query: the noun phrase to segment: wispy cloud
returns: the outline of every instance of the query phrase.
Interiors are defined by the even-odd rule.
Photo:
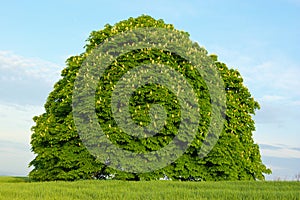
[[[0,168],[0,175],[14,175],[23,176],[28,174],[30,170],[30,168],[28,168],[28,163],[34,158],[34,154],[30,151],[30,147],[29,145],[25,145],[21,143],[17,143],[10,141],[4,140],[6,141],[0,141],[1,146],[0,147],[0,159],[1,163]]]
[[[280,144],[271,144],[261,143],[263,144],[259,144],[262,157],[263,163],[272,170],[272,174],[266,176],[267,181],[268,180],[293,180],[295,179],[295,175],[300,172],[299,170],[300,166],[300,148],[291,146],[292,145]]]
[[[254,133],[254,140],[259,143],[267,141],[274,144],[281,142],[281,143],[293,145],[294,147],[300,146],[299,134],[300,136],[300,125],[299,121],[300,115],[300,81],[299,77],[300,71],[300,62],[299,58],[291,56],[279,50],[270,50],[265,42],[256,42],[255,44],[242,48],[240,52],[233,49],[215,46],[214,50],[215,54],[220,55],[220,60],[226,63],[230,68],[232,67],[238,70],[242,75],[245,84],[249,89],[254,98],[259,102],[261,109],[257,111],[254,117],[256,124],[256,130]],[[278,155],[282,156],[292,154],[298,156],[297,152],[283,149]],[[275,156],[277,152],[266,150],[261,153]]]
[[[287,99],[287,97],[278,95],[264,95],[264,96],[260,98],[260,100],[270,102],[279,101],[283,101]]]
[[[263,92],[280,93],[286,95],[289,97],[300,96],[300,90],[299,92],[300,84],[300,80],[298,76],[300,73],[300,65],[293,63],[290,61],[274,58],[273,60],[269,60],[252,67],[242,67],[241,70],[245,75],[248,79],[247,81],[258,89],[259,87],[262,89],[269,89]]]
[[[281,147],[268,144],[259,144],[260,148],[261,149],[265,149],[276,150],[281,149]]]
[[[1,112],[0,119],[0,139],[2,140],[9,141],[26,145],[29,144],[31,132],[30,129],[33,124],[33,120],[32,119],[34,116],[42,114],[44,110],[42,106],[22,105],[13,104],[9,104],[2,102],[0,102],[0,114]]]
[[[300,158],[291,158],[277,157],[267,156],[263,156],[262,159],[263,159],[263,163],[272,170],[272,174],[271,175],[267,175],[266,178],[268,180],[295,180],[295,175],[299,173],[300,163]]]
[[[22,151],[26,150],[27,148],[28,150],[29,144],[25,144],[25,143],[18,142],[7,140],[0,139],[0,145],[1,149],[7,149],[5,150],[12,149],[16,149]]]
[[[276,144],[260,144],[260,150],[262,155],[265,156],[283,158],[299,158],[300,160],[300,149],[296,147],[286,146],[288,145]]]
[[[61,67],[53,63],[49,62],[36,58],[27,58],[13,53],[8,51],[0,51],[0,101],[9,102],[19,104],[31,104],[40,105],[44,103],[55,82],[60,78],[60,73]]]
[[[28,167],[28,163],[33,159],[34,155],[30,150],[30,140],[31,134],[30,127],[34,124],[32,118],[36,115],[42,114],[44,111],[43,107],[40,106],[26,105],[8,104],[0,101],[0,163],[1,161],[0,170],[0,175],[19,175],[27,175],[30,170]]]
[[[253,45],[246,48],[241,51],[237,51],[233,49],[222,47],[215,46],[212,50],[220,56],[222,62],[223,61],[230,67],[238,69],[244,79],[246,85],[250,88],[251,92],[253,92],[260,97],[264,95],[283,95],[292,98],[296,97],[300,99],[300,81],[299,77],[300,71],[300,66],[299,59],[291,57],[284,52],[271,52],[273,51],[266,52],[262,50],[269,48],[261,42],[257,42],[262,46]]]
[[[18,55],[14,54],[13,52],[7,51],[0,51],[0,70],[1,74],[0,76],[0,80],[7,81],[18,81],[23,80],[27,78],[36,79],[40,79],[51,83],[59,77],[61,68],[56,64],[36,58],[28,58]]]
[[[257,123],[268,123],[279,124],[295,120],[295,119],[299,119],[300,115],[300,106],[299,101],[286,96],[276,95],[263,95],[262,97],[258,98],[257,99],[261,106],[261,110],[258,111],[256,116],[255,117]],[[300,131],[300,124],[295,124],[296,128],[298,126]]]

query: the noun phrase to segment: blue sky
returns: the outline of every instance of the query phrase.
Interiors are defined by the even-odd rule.
[[[1,31],[0,44],[0,174],[15,175],[26,175],[29,171],[27,164],[34,157],[30,150],[30,128],[33,124],[32,117],[43,112],[43,105],[54,84],[59,78],[60,71],[65,67],[65,61],[69,56],[83,53],[85,42],[91,31],[102,29],[106,23],[112,24],[130,17],[135,17],[145,14],[172,24],[178,29],[189,32],[192,40],[196,41],[210,52],[218,55],[220,61],[224,62],[230,67],[240,71],[244,79],[245,84],[250,90],[253,96],[259,101],[261,108],[254,117],[257,129],[254,133],[254,140],[260,145],[264,163],[273,169],[273,175],[266,177],[270,179],[292,179],[295,174],[300,171],[300,77],[300,0],[256,0],[252,1],[216,0],[204,1],[198,0],[182,1],[176,0],[154,1],[119,1],[115,0],[105,1],[73,1],[69,0],[37,1],[11,1],[1,2],[0,13],[0,22]]]

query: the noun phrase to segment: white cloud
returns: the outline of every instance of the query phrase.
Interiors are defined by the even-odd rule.
[[[260,144],[260,149],[262,156],[276,157],[281,158],[300,158],[300,150],[299,150],[295,147],[291,147],[286,145],[278,144]]]
[[[29,173],[28,163],[32,160],[34,156],[30,149],[31,128],[34,124],[33,117],[44,113],[43,105],[54,84],[60,77],[61,67],[53,63],[36,58],[27,58],[8,51],[0,51],[0,160],[1,164],[0,169],[0,173],[8,175],[25,175]]]
[[[36,58],[28,58],[18,55],[14,54],[13,52],[7,51],[0,51],[0,70],[1,74],[0,76],[0,80],[5,81],[18,81],[23,80],[27,78],[40,79],[51,83],[55,80],[57,80],[60,74],[61,67],[56,64]]]
[[[300,68],[300,61],[298,57],[292,57],[279,49],[271,49],[267,44],[258,42],[256,44],[243,47],[239,47],[240,51],[237,51],[231,47],[225,48],[216,46],[213,51],[220,56],[219,60],[226,63],[228,67],[237,69],[242,75],[245,84],[249,89],[254,98],[259,102],[261,109],[257,111],[254,117],[256,124],[256,130],[253,134],[256,142],[261,143],[269,142],[274,143],[282,143],[288,145],[300,146],[299,134],[300,126],[299,120],[300,116]],[[283,149],[279,152],[274,150],[267,150],[262,154],[273,155],[277,154],[282,156],[291,154],[298,156],[297,152]]]
[[[16,142],[14,142],[6,140],[0,140],[0,158],[1,162],[0,169],[0,175],[10,175],[23,176],[28,174],[31,169],[32,168],[28,168],[28,165],[30,161],[34,159],[34,155],[30,150],[30,145],[28,144],[24,144]]]
[[[30,147],[31,128],[34,124],[32,119],[34,116],[42,114],[44,110],[42,106],[8,104],[0,101],[0,160],[1,161],[0,172],[5,175],[27,175],[30,170],[27,166],[28,166],[29,162],[34,158],[34,154],[31,152]]]
[[[34,156],[30,149],[31,128],[34,124],[32,119],[34,116],[42,114],[44,111],[43,105],[47,96],[55,82],[60,78],[61,67],[56,64],[36,58],[27,58],[8,51],[0,51],[0,160],[1,164],[0,169],[0,174],[11,175],[27,175],[30,169],[27,166]]]
[[[293,96],[299,96],[300,94],[299,87],[300,89],[300,81],[299,77],[300,71],[300,64],[291,63],[290,61],[279,60],[275,59],[271,61],[266,61],[250,68],[242,68],[243,73],[245,73],[251,83],[256,85],[256,87],[260,87],[264,89],[268,89],[273,92],[282,93],[286,95]]]
[[[282,101],[287,99],[287,97],[278,95],[265,95],[259,99],[262,101],[267,102]]]
[[[293,98],[295,97],[300,99],[300,81],[299,77],[300,71],[300,64],[298,58],[292,58],[287,55],[283,52],[270,52],[266,53],[267,47],[262,43],[258,48],[256,45],[250,46],[242,51],[238,51],[231,49],[220,47],[214,47],[214,51],[218,55],[220,55],[220,61],[224,61],[230,68],[232,67],[238,70],[241,74],[244,79],[244,81],[249,89],[256,94],[255,98],[260,97],[267,95],[278,95]]]
[[[292,100],[288,97],[279,95],[268,95],[268,94],[256,99],[260,104],[261,108],[256,114],[255,119],[256,119],[258,123],[276,123],[276,124],[289,121],[298,117],[300,117],[300,105],[297,105],[297,101]]]
[[[290,124],[290,122],[295,122],[300,118],[300,101],[296,99],[295,101],[293,98],[279,95],[265,95],[260,98],[257,98],[257,99],[261,106],[261,108],[257,113],[255,117],[258,123],[272,123],[277,124],[281,123]],[[300,130],[300,124],[298,123],[294,123],[294,127]]]
[[[32,119],[34,116],[42,114],[44,110],[42,106],[23,105],[9,104],[1,102],[0,103],[0,140],[6,140],[16,142],[23,144],[28,144],[30,141],[30,137],[31,133],[30,129],[31,127],[34,123]]]
[[[293,101],[291,104],[291,105],[296,106],[300,106],[300,100],[295,100],[297,101]]]
[[[52,89],[54,84],[60,77],[60,67],[53,63],[36,58],[27,58],[13,53],[8,51],[0,51],[0,101],[8,102],[22,105],[26,104],[35,105],[40,105],[44,103],[49,93]]]

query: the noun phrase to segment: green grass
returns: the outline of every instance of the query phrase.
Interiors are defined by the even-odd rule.
[[[29,182],[29,178],[27,177],[18,177],[4,176],[0,176],[0,184],[5,183],[16,183],[25,182]]]
[[[143,200],[150,199],[206,199],[259,199],[275,199],[300,200],[300,182],[281,182],[277,181],[271,182],[188,182],[157,181],[143,182],[109,181],[87,181],[65,182],[61,181],[57,182],[29,182],[26,177],[0,177],[0,199],[31,200],[37,199],[50,200],[55,199],[59,200],[90,199],[108,199],[112,200],[133,199],[139,199]]]

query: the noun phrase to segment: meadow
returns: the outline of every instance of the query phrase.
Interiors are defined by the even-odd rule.
[[[0,200],[33,200],[37,199],[50,200],[65,200],[88,199],[114,200],[133,199],[150,200],[169,199],[198,199],[226,199],[230,200],[235,199],[275,199],[300,200],[300,182],[276,181],[256,181],[246,182],[242,181],[214,182],[186,182],[164,181],[135,182],[127,181],[110,181],[88,180],[69,182],[58,181],[56,182],[31,182],[25,177],[0,177]]]

